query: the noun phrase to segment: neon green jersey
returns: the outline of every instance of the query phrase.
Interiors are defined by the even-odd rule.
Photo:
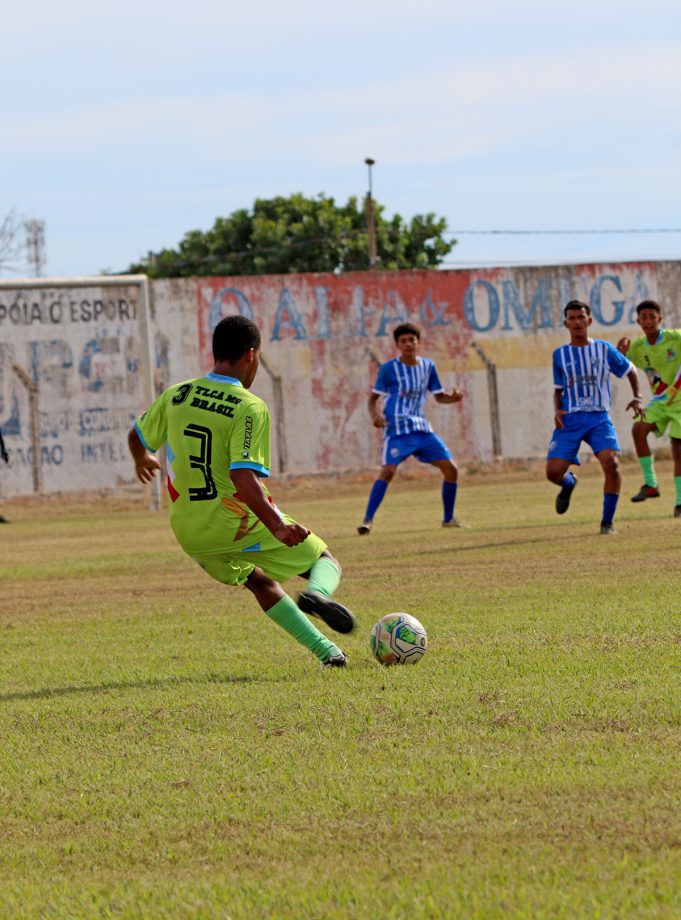
[[[653,394],[654,399],[667,400],[667,388],[681,383],[679,376],[681,369],[681,330],[660,330],[657,341],[651,346],[645,335],[638,337],[632,341],[627,352],[627,356],[634,364],[645,372],[649,380]]]
[[[213,552],[238,551],[249,545],[249,535],[259,520],[239,498],[230,477],[230,470],[244,468],[254,470],[259,477],[270,476],[270,417],[266,404],[234,378],[210,373],[205,376],[176,384],[167,389],[135,423],[137,434],[147,450],[154,451],[165,445],[168,473],[168,496],[171,526],[180,545],[190,554],[204,554]]]

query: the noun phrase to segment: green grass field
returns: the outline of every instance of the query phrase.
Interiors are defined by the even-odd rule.
[[[681,917],[681,628],[679,580],[680,520],[674,520],[670,465],[658,465],[664,498],[636,506],[627,499],[640,485],[636,466],[627,465],[616,538],[598,535],[602,482],[593,464],[584,469],[568,515],[558,519],[553,512],[554,489],[535,471],[469,475],[462,479],[458,512],[471,530],[441,529],[438,478],[393,485],[369,538],[355,536],[369,485],[345,482],[272,488],[280,505],[325,538],[346,569],[338,596],[357,614],[360,629],[341,643],[351,659],[348,671],[325,671],[260,612],[248,592],[214,584],[176,547],[164,513],[153,515],[138,501],[11,503],[1,509],[13,522],[0,528],[0,728],[0,918],[163,917],[230,918]],[[421,619],[429,632],[430,650],[418,666],[384,669],[371,659],[367,638],[374,620],[391,610],[407,610]]]

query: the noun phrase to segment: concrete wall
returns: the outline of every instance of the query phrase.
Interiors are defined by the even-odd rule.
[[[359,469],[378,464],[380,434],[369,425],[366,403],[378,363],[394,355],[391,329],[402,320],[414,321],[423,329],[423,353],[436,361],[444,387],[459,386],[467,395],[457,406],[428,405],[431,422],[460,460],[491,459],[493,452],[487,370],[474,345],[496,366],[500,412],[501,455],[510,459],[544,455],[552,427],[551,351],[567,339],[562,324],[562,305],[574,296],[592,305],[594,336],[615,341],[624,332],[635,333],[635,305],[647,296],[661,301],[668,327],[681,327],[681,262],[646,263],[508,269],[188,279],[154,281],[150,285],[150,320],[156,389],[211,369],[210,338],[212,329],[221,316],[239,311],[255,320],[263,331],[265,361],[254,388],[273,408],[273,471],[297,473]],[[136,287],[99,287],[93,278],[91,287],[30,290],[0,281],[0,426],[11,457],[10,467],[0,465],[0,494],[8,497],[32,492],[30,424],[27,393],[12,366],[21,365],[38,385],[41,466],[44,492],[115,487],[133,480],[124,437],[132,420],[145,406]],[[630,397],[628,383],[615,381],[613,415],[624,448],[630,448],[630,422],[623,410]]]

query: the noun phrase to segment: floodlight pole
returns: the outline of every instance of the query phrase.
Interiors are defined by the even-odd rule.
[[[374,269],[377,262],[377,251],[376,238],[375,217],[372,193],[372,167],[375,163],[375,160],[371,158],[365,158],[365,163],[368,168],[368,192],[366,202],[366,206],[368,237],[369,265],[370,269]]]

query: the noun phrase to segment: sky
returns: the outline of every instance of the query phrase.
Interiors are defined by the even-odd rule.
[[[444,267],[676,259],[681,257],[681,8],[679,0],[573,0],[569,4],[532,0],[408,0],[308,0],[233,2],[154,0],[67,0],[19,4],[12,0],[3,12],[2,143],[0,147],[0,214],[45,221],[46,276],[79,276],[122,271],[151,251],[175,247],[189,230],[209,230],[217,217],[251,206],[256,198],[323,193],[340,202],[366,194],[369,178],[365,158],[373,157],[372,190],[388,216],[436,213],[458,241]],[[587,230],[675,230],[669,233],[490,234],[478,231],[583,231]],[[0,270],[4,279],[30,274],[26,260]]]

